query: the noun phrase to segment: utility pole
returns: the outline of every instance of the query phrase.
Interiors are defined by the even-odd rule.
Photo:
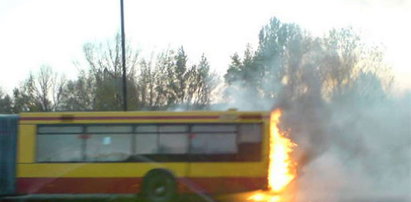
[[[121,34],[122,52],[122,58],[123,76],[123,110],[126,111],[127,111],[127,94],[126,69],[126,65],[125,46],[125,38],[124,19],[124,5],[123,0],[120,0],[121,8]]]

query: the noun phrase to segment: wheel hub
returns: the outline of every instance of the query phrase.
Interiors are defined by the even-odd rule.
[[[164,185],[160,185],[156,186],[156,188],[154,189],[154,193],[157,195],[164,195],[165,192],[166,194],[166,189]]]

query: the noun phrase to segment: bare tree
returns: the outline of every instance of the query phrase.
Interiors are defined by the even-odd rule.
[[[15,88],[13,92],[14,98],[14,112],[37,111],[59,111],[62,97],[66,81],[63,76],[59,77],[57,73],[53,72],[52,68],[48,65],[44,65],[40,67],[39,73],[34,74],[30,74],[29,77],[19,88]]]
[[[88,79],[93,82],[93,88],[89,89],[93,94],[93,110],[122,110],[122,82],[121,45],[120,35],[117,34],[114,41],[109,41],[105,44],[101,43],[86,43],[83,48],[84,54],[89,68]],[[126,50],[127,70],[128,98],[130,105],[130,109],[135,109],[138,104],[135,103],[136,95],[131,94],[137,92],[132,89],[135,78],[138,60],[138,52],[127,45]]]

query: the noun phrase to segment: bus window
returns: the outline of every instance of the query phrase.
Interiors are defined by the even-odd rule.
[[[162,154],[186,154],[188,151],[188,134],[160,134],[159,137],[159,153]]]
[[[133,126],[125,126],[109,125],[106,125],[102,126],[88,126],[86,130],[87,133],[132,133],[133,128],[131,127]]]
[[[37,139],[36,160],[39,162],[57,162],[78,161],[82,161],[82,140],[78,138],[78,135],[82,133],[83,129],[81,126],[43,126],[39,125],[37,132],[38,134]]]
[[[158,126],[156,125],[138,125],[136,128],[136,132],[139,133],[157,133],[158,129]]]
[[[134,138],[134,154],[130,160],[133,161],[155,161],[159,162],[186,161],[189,148],[189,142],[188,138],[189,134],[189,126],[185,124],[153,124],[149,125],[137,125],[136,128]]]
[[[131,153],[132,133],[133,127],[130,125],[91,125],[86,127],[86,131],[88,136],[89,137],[85,139],[86,143],[85,150],[86,157],[86,161],[124,161],[130,157]]]
[[[262,139],[262,133],[261,124],[196,124],[192,126],[190,138],[190,145],[191,161],[205,161],[209,162],[216,161],[257,161],[261,159]]]
[[[237,131],[236,125],[230,124],[232,125],[222,124],[201,124],[197,125],[193,125],[192,127],[192,131],[190,131],[194,133],[209,132],[236,132],[236,129]]]
[[[189,129],[188,125],[180,124],[175,124],[171,125],[160,125],[159,128],[159,154],[184,154],[188,153],[188,129]]]
[[[78,161],[82,161],[82,140],[78,138],[78,134],[64,134],[66,135],[58,134],[42,134],[37,136],[37,156],[36,158],[38,162],[59,162]]]
[[[129,158],[131,154],[131,134],[96,134],[91,136],[87,139],[86,150],[86,161],[123,161]]]
[[[129,125],[123,124],[119,125],[72,125],[74,126],[61,125],[39,126],[38,130],[37,151],[37,162],[67,162],[84,161],[88,162],[123,161],[141,161],[140,156],[145,162],[147,159],[164,162],[169,161],[186,161],[189,155],[192,161],[230,161],[259,160],[261,155],[262,133],[262,124],[210,124],[194,124],[190,126],[186,124],[153,124]]]
[[[138,155],[147,154],[154,154],[158,153],[158,138],[157,134],[149,134],[151,133],[146,134],[142,133],[143,134],[139,134],[135,135],[135,154],[140,154]]]
[[[184,132],[188,132],[188,126],[186,125],[160,125],[159,130],[160,133],[167,133]]]
[[[81,133],[83,130],[84,129],[80,126],[39,126],[38,131],[39,134],[44,134],[49,133],[54,134],[71,133]]]
[[[192,126],[190,138],[190,145],[191,161],[204,161],[208,162],[219,161],[236,161],[238,151],[237,138],[237,125],[233,124],[196,124]]]
[[[237,137],[236,130],[237,132],[237,126],[233,124],[199,124],[192,126],[191,147],[191,153],[196,154],[235,154],[237,151],[237,145],[236,141]]]
[[[262,125],[260,124],[243,124],[239,125],[239,136],[238,141],[239,151],[239,156],[244,160],[259,160],[261,156],[262,144]]]
[[[215,134],[203,133],[205,134],[200,134],[192,136],[191,141],[191,153],[196,154],[234,154],[237,152],[236,135],[237,134]]]
[[[257,143],[261,142],[261,133],[262,133],[260,124],[241,124],[239,127],[239,141],[242,143]]]

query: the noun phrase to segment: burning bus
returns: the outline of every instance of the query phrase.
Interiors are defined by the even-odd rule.
[[[215,194],[234,193],[255,190],[271,190],[275,192],[281,192],[295,176],[293,169],[294,164],[289,157],[294,144],[288,139],[284,137],[278,128],[278,122],[282,112],[276,110],[272,114],[265,112],[247,112],[231,111],[209,112],[101,112],[25,113],[0,117],[1,144],[0,163],[0,195],[49,194],[85,194],[106,193],[111,194],[140,193],[148,199],[168,201],[180,193],[200,193]]]

